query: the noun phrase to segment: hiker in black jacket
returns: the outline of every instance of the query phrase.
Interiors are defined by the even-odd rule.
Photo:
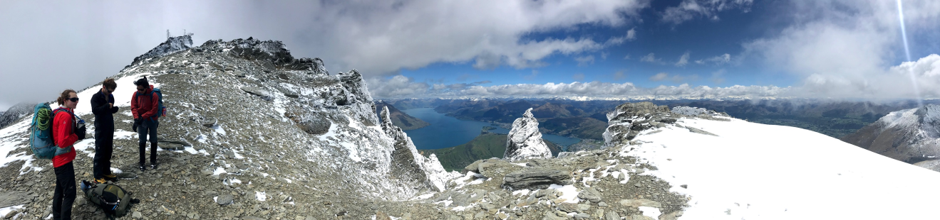
[[[93,170],[95,181],[99,183],[103,183],[107,180],[112,180],[117,177],[110,170],[113,147],[114,125],[113,114],[118,111],[118,107],[114,107],[114,96],[112,95],[117,85],[113,79],[109,78],[102,83],[102,87],[99,92],[93,95],[90,101],[93,113],[95,117],[94,123],[95,127],[95,149],[96,153],[93,160],[94,165]]]

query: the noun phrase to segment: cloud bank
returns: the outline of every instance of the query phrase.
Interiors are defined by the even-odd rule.
[[[16,94],[22,91],[32,91],[19,96],[0,96],[0,104],[53,99],[59,90],[94,84],[116,73],[134,58],[165,40],[167,28],[176,36],[184,31],[193,32],[196,45],[210,39],[258,38],[284,41],[295,57],[321,57],[331,72],[346,71],[354,68],[366,76],[394,76],[399,70],[421,68],[433,63],[469,63],[477,69],[490,69],[505,65],[517,68],[544,66],[543,58],[555,54],[568,55],[596,51],[634,39],[636,34],[633,30],[608,38],[589,36],[569,36],[541,39],[531,39],[524,37],[530,34],[570,29],[579,25],[594,25],[602,27],[618,27],[632,23],[641,9],[650,7],[647,0],[547,1],[509,0],[476,0],[334,1],[299,1],[277,2],[237,1],[172,1],[128,2],[64,1],[45,4],[26,1],[6,1],[0,9],[0,26],[7,30],[0,37],[0,94]],[[37,91],[31,84],[19,83],[35,76],[58,79],[49,83],[49,91]]]
[[[744,55],[756,58],[765,65],[801,78],[801,92],[827,97],[869,99],[904,98],[917,98],[919,93],[923,98],[938,98],[937,92],[940,88],[936,72],[938,68],[936,55],[930,55],[898,65],[897,57],[905,57],[898,10],[896,1],[869,0],[865,1],[846,0],[790,2],[794,23],[772,36],[744,43]],[[904,0],[903,7],[908,36],[939,36],[940,32],[935,26],[940,17],[940,1],[926,0]],[[918,45],[911,45],[916,50]]]
[[[737,85],[725,87],[693,86],[686,83],[678,86],[667,86],[663,85],[651,88],[638,87],[631,83],[586,82],[529,84],[518,84],[487,86],[488,81],[469,83],[443,84],[430,84],[426,82],[417,82],[400,75],[385,79],[377,77],[367,78],[366,83],[373,97],[380,99],[421,98],[555,98],[642,100],[657,99],[766,99],[789,98],[890,100],[916,97],[911,87],[894,87],[893,85],[910,85],[909,76],[914,73],[921,92],[920,96],[924,98],[940,98],[940,55],[933,54],[913,62],[906,62],[888,69],[886,75],[877,78],[878,84],[873,83],[854,90],[845,90],[856,86],[854,82],[822,75],[811,75],[803,85],[783,87],[773,86],[747,86]],[[698,80],[698,75],[682,76],[663,72],[650,77],[650,81],[663,81],[667,80],[678,83],[690,80]],[[713,73],[710,79],[719,83],[724,81],[724,69]],[[583,79],[583,74],[575,74],[574,79]]]

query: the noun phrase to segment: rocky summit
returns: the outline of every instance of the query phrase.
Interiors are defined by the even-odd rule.
[[[152,51],[115,75],[118,85],[115,95],[119,111],[115,116],[115,147],[112,170],[121,177],[116,183],[142,202],[133,206],[125,218],[138,219],[622,219],[676,219],[688,205],[689,197],[670,190],[676,187],[648,173],[657,170],[656,166],[622,153],[630,150],[630,137],[664,128],[682,127],[674,120],[685,117],[707,118],[715,116],[708,111],[690,115],[671,112],[668,108],[647,103],[630,103],[619,106],[608,116],[610,125],[605,134],[607,147],[599,150],[568,152],[553,159],[541,140],[537,121],[529,110],[514,123],[507,145],[514,147],[506,159],[494,158],[476,161],[459,172],[446,173],[435,155],[421,156],[407,134],[391,123],[389,110],[384,107],[378,115],[360,74],[354,70],[332,74],[327,72],[321,59],[293,58],[281,42],[249,39],[210,40],[200,46]],[[22,119],[0,131],[0,177],[0,207],[11,207],[4,218],[23,219],[40,219],[50,216],[54,176],[50,161],[34,159],[27,147],[29,121]],[[160,121],[160,146],[157,169],[137,170],[137,137],[130,129],[132,121],[128,103],[135,87],[130,82],[144,76],[162,90],[168,112]],[[77,180],[91,180],[94,140],[90,137],[74,145],[78,154],[74,163]],[[105,219],[103,212],[87,202],[80,192],[73,209],[74,219]],[[80,104],[75,112],[86,121],[94,122],[89,106]],[[88,100],[101,86],[93,85],[78,93],[81,100]]]
[[[113,76],[119,84],[115,96],[120,110],[115,116],[115,149],[112,167],[124,177],[116,183],[134,194],[143,202],[133,207],[135,215],[147,219],[230,219],[263,218],[279,219],[301,217],[321,218],[343,216],[359,219],[374,215],[378,210],[399,217],[405,205],[393,202],[411,199],[423,193],[439,191],[448,175],[433,156],[426,158],[418,153],[411,142],[398,127],[390,124],[380,124],[372,100],[359,73],[354,70],[332,74],[328,73],[319,59],[293,58],[282,42],[251,39],[211,40],[197,47],[188,47],[188,36],[170,38]],[[33,159],[27,145],[29,120],[22,120],[0,131],[0,149],[6,152],[0,172],[4,177],[1,191],[9,193],[0,197],[23,206],[9,215],[22,219],[36,219],[48,216],[54,180],[50,161]],[[137,136],[131,130],[132,120],[128,104],[135,87],[131,82],[140,77],[147,77],[151,83],[162,90],[168,112],[160,121],[159,169],[137,170]],[[94,139],[90,137],[75,144],[78,155],[74,162],[78,180],[91,180]],[[93,219],[105,216],[79,195],[73,214],[76,219]],[[75,113],[90,123],[95,120],[86,101],[80,104]],[[88,100],[101,86],[93,85],[78,93],[82,100]],[[89,126],[88,133],[94,134],[94,126]]]
[[[504,153],[504,158],[513,161],[532,158],[548,158],[552,157],[551,151],[542,139],[542,135],[539,131],[537,119],[532,115],[532,108],[528,108],[521,118],[517,118],[513,123],[507,139],[506,150]]]

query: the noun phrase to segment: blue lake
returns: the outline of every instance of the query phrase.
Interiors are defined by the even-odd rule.
[[[509,130],[495,126],[485,122],[465,120],[462,120],[436,112],[433,108],[416,108],[414,109],[402,110],[402,112],[430,123],[429,126],[414,130],[405,131],[414,143],[417,149],[437,149],[451,147],[466,143],[477,137],[481,133],[481,129],[485,126],[497,127],[495,130],[489,130],[493,133],[504,134],[508,134]],[[568,146],[579,142],[581,139],[544,134],[542,138],[561,146],[565,149]]]

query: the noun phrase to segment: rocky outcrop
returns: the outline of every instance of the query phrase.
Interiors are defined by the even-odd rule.
[[[439,162],[435,154],[431,154],[427,158],[418,153],[411,139],[398,127],[391,123],[388,107],[383,107],[381,114],[382,120],[382,128],[386,134],[395,140],[394,149],[392,153],[392,174],[402,180],[407,181],[413,181],[412,186],[420,186],[442,192],[445,188],[444,182],[459,175],[459,173],[448,173]]]
[[[687,129],[691,132],[696,133],[715,136],[714,134],[703,130],[691,127],[687,127],[676,124],[679,119],[685,117],[692,117],[713,120],[728,121],[729,116],[726,114],[700,108],[681,106],[676,106],[671,110],[666,106],[659,106],[649,102],[640,102],[638,103],[627,103],[619,105],[615,110],[607,114],[608,122],[609,125],[603,134],[605,142],[607,146],[618,146],[627,144],[643,131],[651,129],[662,128],[671,125]]]
[[[542,189],[546,188],[552,184],[563,185],[567,185],[572,183],[570,174],[564,171],[549,169],[536,168],[534,169],[528,169],[522,170],[505,175],[503,182],[503,186],[507,187],[510,189]]]
[[[642,102],[638,103],[627,103],[619,105],[615,110],[607,114],[608,122],[609,126],[605,131],[603,135],[605,143],[609,146],[616,145],[622,145],[635,138],[640,131],[654,127],[662,127],[668,123],[674,123],[676,117],[672,114],[667,106],[658,106],[650,102]]]
[[[841,139],[846,142],[888,157],[910,163],[914,163],[940,157],[940,105],[929,104],[922,107],[892,112],[881,118],[877,121]]]
[[[529,108],[523,115],[523,117],[516,119],[513,123],[512,128],[508,135],[506,146],[506,150],[503,157],[512,161],[522,160],[532,158],[550,158],[552,155],[550,150],[542,139],[542,136],[538,129],[538,122],[531,112],[533,108]]]
[[[192,33],[184,35],[173,37],[169,37],[166,41],[144,54],[134,58],[133,63],[125,67],[125,68],[136,65],[148,59],[157,58],[176,52],[186,50],[192,47],[193,43],[191,37]]]

